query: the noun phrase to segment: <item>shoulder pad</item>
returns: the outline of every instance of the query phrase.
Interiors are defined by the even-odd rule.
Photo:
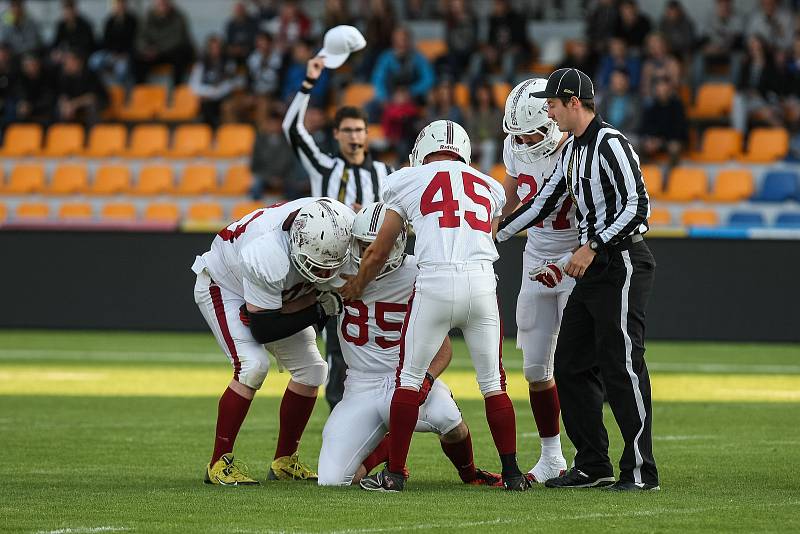
[[[257,280],[275,283],[283,281],[289,272],[290,264],[290,259],[287,252],[287,246],[275,232],[271,232],[257,238],[243,248],[240,252],[243,274],[252,280]]]

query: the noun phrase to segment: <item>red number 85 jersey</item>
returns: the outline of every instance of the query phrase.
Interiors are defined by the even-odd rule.
[[[343,355],[348,368],[358,372],[387,374],[395,373],[399,361],[400,339],[402,327],[406,314],[408,301],[412,293],[418,270],[415,258],[408,255],[399,268],[387,275],[370,283],[366,288],[360,300],[345,301],[344,311],[338,318],[338,335]]]

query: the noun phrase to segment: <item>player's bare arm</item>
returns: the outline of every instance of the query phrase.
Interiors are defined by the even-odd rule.
[[[504,219],[514,211],[520,204],[517,192],[518,183],[517,178],[506,174],[503,182],[503,186],[505,194],[506,202],[502,209],[502,214],[501,218]]]
[[[449,365],[452,359],[452,345],[449,336],[444,338],[444,340],[439,350],[432,361],[427,372],[435,378],[439,377]]]
[[[404,228],[404,219],[396,212],[387,208],[384,221],[375,240],[366,250],[363,255],[358,273],[354,276],[348,275],[340,275],[347,281],[338,292],[346,300],[354,300],[360,298],[367,284],[374,280],[383,267],[389,255],[396,240]]]

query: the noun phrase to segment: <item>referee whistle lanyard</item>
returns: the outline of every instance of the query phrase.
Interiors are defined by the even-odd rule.
[[[344,172],[340,181],[340,188],[338,196],[338,201],[344,203],[346,193],[347,185],[349,181],[350,169],[345,163]]]

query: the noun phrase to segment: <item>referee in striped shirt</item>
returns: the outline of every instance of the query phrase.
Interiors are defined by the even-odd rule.
[[[561,130],[571,132],[553,174],[538,194],[502,222],[496,237],[500,242],[545,219],[570,195],[575,204],[580,244],[564,268],[567,274],[576,278],[577,283],[565,307],[554,359],[555,373],[565,429],[577,451],[573,468],[563,476],[547,481],[546,487],[600,487],[622,491],[654,490],[659,488],[659,478],[652,450],[651,424],[652,420],[650,379],[644,359],[645,310],[654,279],[655,261],[642,236],[648,230],[649,200],[640,169],[638,157],[625,136],[594,113],[594,86],[587,75],[576,69],[559,69],[550,76],[545,90],[532,96],[547,99],[548,115],[556,121]],[[626,444],[620,462],[619,480],[615,483],[613,467],[608,456],[608,436],[603,423],[603,386]]]
[[[334,135],[339,147],[338,155],[330,155],[322,152],[304,125],[304,118],[313,86],[322,73],[324,66],[322,58],[316,57],[308,61],[306,78],[290,105],[283,121],[283,130],[292,148],[299,159],[310,179],[312,196],[318,197],[325,196],[336,199],[358,211],[363,207],[380,201],[384,180],[393,170],[390,166],[372,159],[367,150],[367,125],[366,114],[356,107],[342,107],[337,111],[334,121]],[[329,367],[329,376],[326,388],[326,399],[332,409],[343,397],[346,368],[339,345],[336,329],[336,319],[331,319],[326,327],[326,350]]]

